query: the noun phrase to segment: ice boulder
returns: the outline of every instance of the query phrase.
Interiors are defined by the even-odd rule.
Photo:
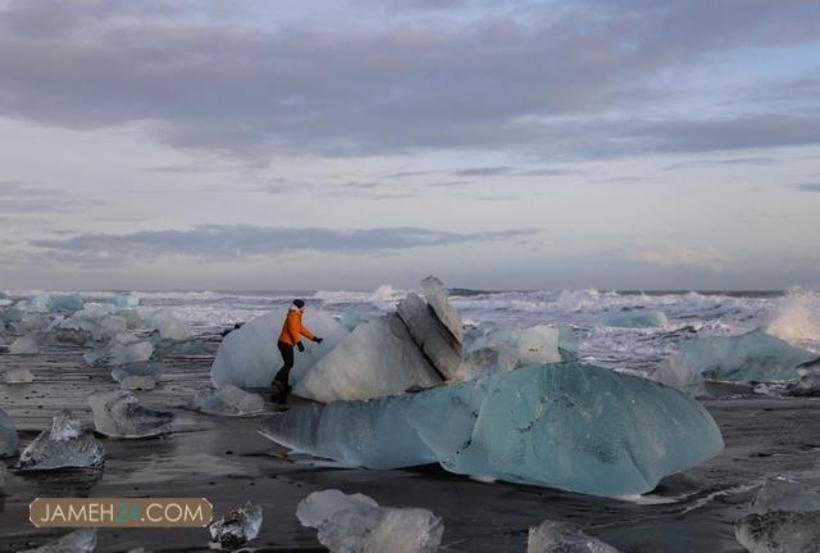
[[[95,551],[97,542],[97,528],[83,528],[72,532],[54,541],[33,549],[21,550],[17,553],[91,553]]]
[[[88,402],[94,414],[94,423],[96,431],[109,437],[135,439],[151,437],[169,433],[174,419],[173,413],[148,409],[141,406],[134,394],[126,390],[119,390],[112,392],[106,392],[90,395]]]
[[[24,311],[38,313],[46,313],[50,311],[51,307],[51,296],[46,293],[40,293],[23,300],[16,305]]]
[[[265,409],[265,401],[260,395],[249,393],[230,384],[226,384],[211,394],[197,394],[191,399],[190,408],[209,414],[223,416],[248,416],[262,413]]]
[[[431,306],[414,293],[411,293],[397,305],[397,313],[407,327],[414,342],[421,350],[442,379],[448,380],[454,377],[461,363],[462,343],[445,325],[438,317]]]
[[[751,512],[761,514],[771,511],[790,511],[794,512],[811,511],[820,511],[820,493],[811,489],[805,483],[780,477],[766,480],[758,491],[751,505]]]
[[[333,553],[378,552],[405,553],[426,553],[436,551],[441,541],[444,528],[441,519],[429,510],[417,508],[403,508],[381,507],[373,499],[361,494],[348,495],[332,489],[312,493],[297,506],[297,516],[303,526],[317,528],[319,541]]]
[[[104,462],[104,450],[102,444],[89,432],[83,432],[80,421],[68,411],[63,411],[53,418],[51,430],[44,431],[21,453],[17,466],[20,470],[37,471],[76,468],[96,469],[101,468]]]
[[[149,360],[153,354],[154,349],[152,344],[147,341],[140,341],[131,335],[125,335],[119,334],[109,344],[86,353],[83,357],[85,361],[88,365],[93,367],[108,366],[115,366],[145,362]]]
[[[400,393],[413,388],[428,388],[440,384],[442,379],[413,340],[405,324],[397,313],[390,313],[360,324],[333,349],[313,366],[294,387],[293,393],[300,396],[322,402],[371,398]]]
[[[128,292],[126,293],[121,293],[111,298],[109,298],[108,303],[120,308],[133,308],[139,306],[140,302],[139,296],[133,292]]]
[[[739,543],[752,553],[817,553],[820,549],[820,511],[800,512],[774,511],[763,514],[751,514],[741,519],[735,526],[735,535]]]
[[[522,328],[489,324],[485,324],[468,331],[465,341],[464,357],[457,374],[457,380],[468,380],[497,372],[504,372],[532,364],[548,364],[577,359],[577,340],[572,329],[568,326],[543,324]]]
[[[14,354],[37,354],[39,351],[38,343],[35,337],[31,335],[27,335],[17,338],[9,347],[9,353]]]
[[[243,388],[254,388],[269,387],[276,373],[282,367],[282,359],[277,344],[285,317],[285,310],[274,312],[255,318],[227,335],[219,347],[211,369],[211,378],[213,385],[217,388],[225,384],[231,384]],[[306,352],[296,352],[294,368],[291,374],[292,381],[298,381],[304,372],[330,351],[348,334],[348,330],[328,313],[317,309],[308,309],[304,315],[303,323],[325,340],[320,344],[306,342]]]
[[[19,445],[16,428],[9,416],[1,407],[0,409],[0,458],[5,457],[16,455]]]
[[[34,380],[34,376],[28,368],[18,368],[16,369],[8,369],[3,375],[3,381],[7,384],[23,384],[32,383]]]
[[[88,304],[80,311],[76,312],[71,316],[59,322],[57,328],[66,331],[84,332],[89,334],[94,341],[107,341],[128,330],[128,321],[123,315],[124,311],[117,314],[115,306],[104,304]]]
[[[545,520],[538,527],[530,527],[527,548],[527,553],[619,553],[618,550],[604,542],[585,534],[578,526],[570,523]]]
[[[652,490],[663,477],[705,461],[723,450],[722,436],[712,417],[699,403],[676,390],[642,378],[620,374],[604,368],[577,363],[536,365],[418,393],[370,400],[293,407],[285,413],[267,419],[260,432],[281,445],[319,457],[374,469],[392,469],[439,462],[447,471],[609,497],[639,494]]]
[[[737,336],[713,336],[697,338],[683,344],[679,352],[675,353],[656,372],[654,378],[661,382],[696,394],[702,392],[704,379],[731,381],[754,381],[793,380],[800,378],[806,371],[804,366],[818,358],[817,354],[801,348],[793,346],[779,339],[759,331]]]
[[[64,312],[75,312],[83,309],[84,303],[80,295],[78,294],[68,294],[66,295],[56,295],[50,297],[49,307],[51,311]]]
[[[144,324],[146,329],[156,331],[162,339],[181,341],[189,339],[192,334],[190,327],[183,321],[179,319],[171,312],[167,310],[158,310],[144,317]]]
[[[663,312],[658,311],[628,310],[608,313],[602,317],[601,322],[603,325],[611,327],[634,328],[645,328],[662,327],[667,326],[669,322],[666,316]]]
[[[231,510],[226,514],[210,524],[209,529],[212,544],[221,548],[231,550],[241,548],[250,541],[256,538],[261,528],[263,517],[262,508],[249,500],[244,504]]]

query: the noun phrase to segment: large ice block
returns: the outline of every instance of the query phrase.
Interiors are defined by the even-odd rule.
[[[579,527],[571,523],[545,520],[538,527],[530,527],[527,548],[527,553],[620,553],[617,549],[602,541],[592,537],[583,532]]]
[[[100,433],[109,437],[134,439],[150,437],[165,434],[171,431],[171,426],[174,419],[174,413],[149,409],[142,407],[133,393],[126,390],[118,390],[111,392],[104,392],[91,395],[88,402],[93,412],[95,428]]]
[[[444,528],[441,519],[429,510],[417,508],[403,508],[381,507],[373,499],[361,494],[347,495],[337,490],[330,489],[312,493],[300,503],[297,509],[297,516],[303,526],[317,528],[319,541],[333,553],[380,552],[403,553],[431,553],[437,549],[441,541]]]
[[[820,511],[800,512],[774,511],[763,514],[751,514],[738,521],[735,527],[735,535],[739,543],[752,553],[817,553],[820,548]]]
[[[81,468],[96,469],[102,467],[105,453],[102,444],[89,432],[82,432],[80,421],[68,411],[63,411],[54,417],[51,429],[43,432],[21,453],[17,466],[21,470],[35,471],[64,469],[69,468]]]
[[[457,342],[462,343],[464,339],[463,326],[461,315],[452,305],[449,301],[448,292],[442,281],[433,276],[429,276],[422,280],[422,288],[423,294],[428,303],[435,313],[438,318],[451,333]]]
[[[51,296],[50,301],[50,308],[52,311],[65,312],[72,312],[82,310],[84,305],[84,302],[79,294],[69,294],[65,295],[61,295]]]
[[[227,335],[218,350],[211,369],[211,381],[216,388],[228,383],[243,388],[257,388],[270,386],[274,376],[283,364],[277,343],[286,314],[284,309],[255,318]],[[315,309],[307,309],[303,321],[317,336],[324,338],[322,344],[305,341],[306,352],[295,352],[295,362],[291,377],[291,382],[298,381],[305,371],[335,347],[350,331],[326,312]]]
[[[457,373],[457,380],[468,380],[497,372],[507,371],[531,364],[547,364],[577,359],[577,340],[571,328],[563,325],[549,325],[543,324],[522,328],[489,324],[485,324],[469,330],[465,339],[464,358]]]
[[[188,339],[192,336],[192,332],[188,324],[177,318],[170,310],[159,310],[144,316],[143,321],[146,329],[156,331],[162,339],[175,340],[179,341]]]
[[[36,548],[18,551],[20,553],[91,553],[95,551],[97,542],[97,528],[84,528],[71,532],[56,540]]]
[[[1,407],[0,410],[0,457],[12,456],[16,454],[19,446],[19,443],[16,428],[9,416]]]
[[[795,346],[760,331],[755,331],[744,335],[734,336],[713,336],[697,338],[683,344],[679,352],[672,355],[670,359],[659,368],[654,377],[657,381],[695,393],[702,391],[704,379],[732,381],[753,381],[794,380],[799,378],[806,372],[801,366],[818,358],[817,354]]]
[[[608,313],[602,317],[601,322],[604,326],[630,328],[643,328],[662,327],[667,325],[669,321],[664,313],[659,311],[629,310]]]
[[[705,461],[723,449],[722,435],[711,416],[699,403],[676,390],[651,381],[586,364],[564,363],[528,367],[467,382],[389,398],[295,407],[264,422],[262,434],[291,449],[353,465],[377,469],[391,469],[437,462],[452,472],[611,497],[644,493],[653,489],[663,477]]]
[[[443,379],[448,380],[454,377],[458,370],[461,360],[462,344],[436,315],[431,307],[415,293],[411,293],[397,305],[397,313],[407,327],[414,341],[434,368]]]
[[[406,326],[395,312],[370,320],[357,326],[343,341],[314,365],[294,387],[293,394],[323,402],[370,398],[400,393],[412,388],[427,388],[442,383],[441,378],[412,339]]]

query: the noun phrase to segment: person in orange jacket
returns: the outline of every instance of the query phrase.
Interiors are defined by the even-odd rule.
[[[292,388],[289,384],[289,375],[294,363],[294,346],[301,352],[304,352],[305,348],[302,342],[302,336],[321,345],[323,339],[315,336],[311,330],[302,324],[302,316],[306,308],[304,300],[295,299],[289,309],[280,334],[277,345],[283,360],[283,365],[274,378],[272,385],[272,401],[279,403],[285,403]]]

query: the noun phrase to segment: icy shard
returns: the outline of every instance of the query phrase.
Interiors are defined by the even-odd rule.
[[[258,388],[270,386],[274,376],[282,365],[282,359],[277,347],[277,342],[286,313],[282,311],[269,313],[254,319],[241,327],[229,333],[224,339],[218,350],[211,369],[211,378],[213,385],[217,388],[225,384],[232,384],[241,388]],[[309,309],[304,316],[304,324],[325,340],[320,344],[306,342],[306,351],[296,355],[294,368],[291,374],[292,381],[298,381],[305,371],[330,351],[348,334],[348,330],[328,313],[315,309]]]
[[[462,343],[464,338],[463,329],[463,323],[459,312],[450,304],[447,291],[442,281],[433,276],[429,276],[422,281],[422,290],[426,300],[438,318],[450,332],[458,343]]]
[[[532,364],[546,364],[577,359],[577,341],[571,328],[563,325],[539,325],[523,328],[490,324],[484,324],[469,331],[465,341],[464,358],[457,374],[458,380],[468,380],[498,372],[508,371]]]
[[[597,539],[587,535],[575,524],[545,520],[539,526],[530,528],[528,540],[527,553],[619,553],[617,549]]]
[[[631,310],[627,311],[612,312],[602,317],[601,321],[603,325],[612,327],[633,328],[643,328],[662,327],[667,325],[669,321],[663,312],[655,311]]]
[[[752,553],[817,553],[820,548],[820,511],[799,512],[774,511],[763,514],[751,514],[741,519],[735,526],[735,535],[739,543]]]
[[[397,313],[408,329],[413,340],[422,351],[425,356],[443,379],[449,380],[455,375],[461,362],[462,343],[452,333],[439,319],[431,307],[416,294],[411,293],[397,305]]]
[[[437,462],[451,472],[556,488],[595,495],[613,497],[644,493],[653,489],[661,478],[709,459],[723,449],[722,435],[711,416],[699,403],[680,392],[644,379],[577,362],[534,366],[416,393],[367,401],[337,402],[323,407],[314,405],[291,408],[288,412],[270,418],[262,425],[261,434],[287,447],[321,457],[375,469],[398,468]]]
[[[53,470],[69,468],[88,468],[93,469],[100,468],[104,462],[104,450],[101,443],[89,432],[81,432],[81,425],[79,420],[66,410],[54,417],[51,429],[43,432],[21,453],[17,466],[22,470],[38,471],[43,470]]]
[[[16,429],[12,421],[6,412],[0,407],[0,457],[6,457],[15,455],[18,449],[19,443]]]
[[[428,388],[441,383],[440,377],[413,341],[406,326],[395,312],[359,324],[341,343],[316,363],[294,387],[293,394],[323,402],[371,398],[399,393],[412,388]]]
[[[333,553],[358,553],[375,552],[408,553],[426,553],[436,551],[441,541],[444,528],[440,518],[427,509],[380,507],[373,499],[361,494],[348,495],[333,489],[313,493],[299,503],[297,516],[303,526],[318,528],[318,540]]]
[[[263,513],[260,506],[249,501],[241,506],[234,508],[222,517],[210,524],[209,529],[212,543],[224,549],[237,549],[256,538],[261,528]]]
[[[190,408],[209,414],[223,416],[245,416],[257,414],[264,412],[264,399],[259,395],[246,392],[230,384],[226,384],[212,395],[206,394],[197,394],[191,399]]]
[[[138,399],[129,391],[121,390],[111,392],[94,394],[89,399],[89,404],[93,412],[95,428],[100,433],[110,437],[119,438],[131,438],[135,439],[156,436],[170,432],[174,416],[172,412],[157,411],[145,408],[139,405]]]
[[[96,550],[97,538],[97,529],[84,528],[72,532],[55,541],[49,543],[37,548],[20,551],[19,553],[91,553]]]

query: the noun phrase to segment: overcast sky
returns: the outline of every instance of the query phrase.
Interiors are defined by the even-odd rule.
[[[409,287],[431,272],[453,286],[504,289],[537,288],[772,288],[820,285],[820,3],[816,0],[574,0],[555,1],[407,0],[304,0],[300,2],[160,0],[0,1],[0,289],[368,289],[384,283]]]

